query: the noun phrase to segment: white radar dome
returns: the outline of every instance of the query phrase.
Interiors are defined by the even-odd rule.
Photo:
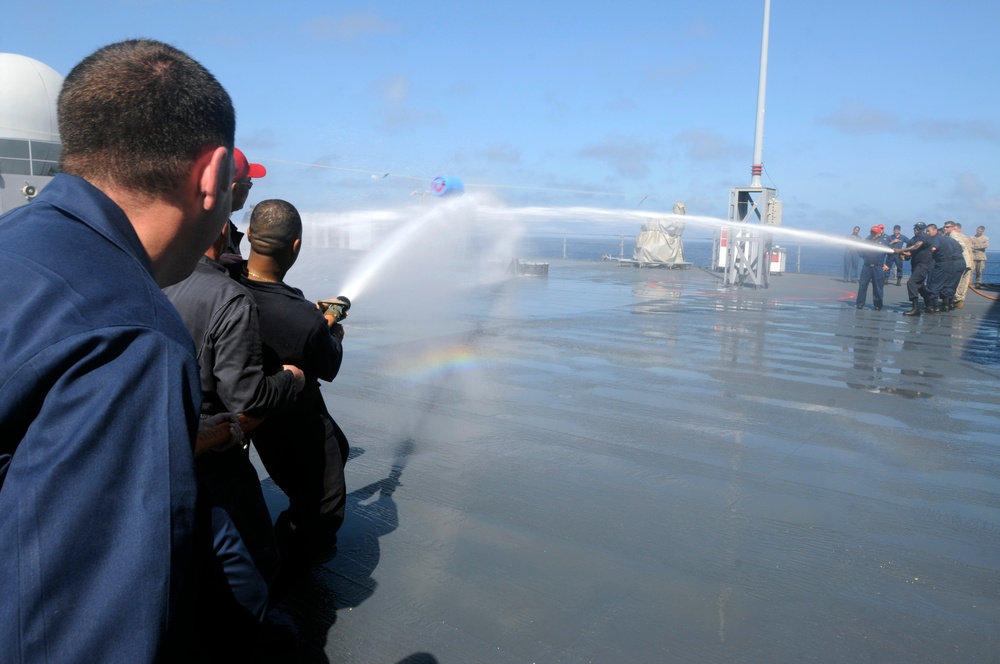
[[[0,139],[21,139],[58,142],[57,100],[64,78],[46,64],[25,56],[0,52]]]

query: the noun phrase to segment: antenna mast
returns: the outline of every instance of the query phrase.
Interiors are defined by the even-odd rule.
[[[730,195],[728,220],[733,224],[722,229],[719,238],[718,268],[725,270],[725,285],[730,286],[749,286],[767,288],[772,259],[779,257],[777,272],[781,271],[780,252],[772,252],[771,235],[763,229],[767,225],[781,224],[782,202],[776,199],[776,189],[763,187],[761,183],[767,64],[769,40],[770,0],[764,0],[764,11],[753,157],[750,187],[732,188]]]
[[[769,34],[770,0],[765,0],[764,9],[763,29],[760,62],[757,106],[751,183],[750,187],[762,187],[761,182],[764,124],[768,50]]]

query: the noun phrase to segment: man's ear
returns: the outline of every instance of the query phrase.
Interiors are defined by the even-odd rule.
[[[199,195],[204,211],[213,210],[219,202],[218,198],[231,189],[234,166],[232,152],[222,145],[213,150],[205,152],[197,162],[197,167],[199,171]]]

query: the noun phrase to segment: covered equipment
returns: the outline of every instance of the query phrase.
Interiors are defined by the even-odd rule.
[[[684,264],[682,236],[685,224],[680,221],[656,218],[647,220],[642,226],[640,232],[637,237],[633,254],[633,260],[646,264]]]

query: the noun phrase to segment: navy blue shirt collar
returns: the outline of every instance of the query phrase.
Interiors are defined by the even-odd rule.
[[[88,226],[137,259],[147,272],[153,275],[152,264],[146,251],[128,218],[120,207],[103,192],[82,178],[61,172],[50,182],[29,205],[48,204]]]

